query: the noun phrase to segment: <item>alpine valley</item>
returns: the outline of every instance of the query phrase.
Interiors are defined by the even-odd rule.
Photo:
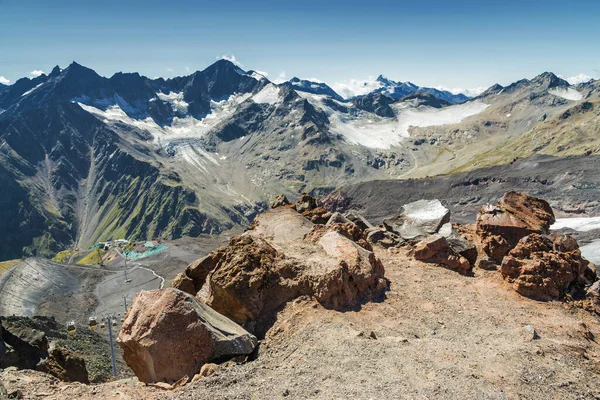
[[[204,70],[171,79],[150,79],[135,73],[117,73],[108,79],[76,63],[32,79],[24,78],[9,86],[0,85],[0,216],[3,236],[0,246],[0,261],[30,255],[49,257],[70,247],[87,248],[99,241],[123,238],[140,240],[216,234],[249,225],[279,192],[294,198],[303,192],[321,196],[342,187],[371,181],[392,180],[395,193],[401,184],[415,185],[413,177],[434,182],[433,175],[456,183],[494,178],[494,169],[525,159],[559,160],[564,165],[580,165],[586,156],[596,166],[600,144],[600,80],[574,86],[549,72],[502,87],[496,84],[475,98],[379,77],[374,92],[361,96],[345,99],[324,83],[296,78],[277,85],[256,71],[245,71],[229,61],[220,60]],[[559,210],[597,211],[592,200],[582,205],[580,196],[551,206]],[[597,185],[580,176],[578,189],[597,191]],[[580,169],[573,173],[594,175],[588,162],[588,170]],[[557,176],[547,176],[546,182],[554,182]]]

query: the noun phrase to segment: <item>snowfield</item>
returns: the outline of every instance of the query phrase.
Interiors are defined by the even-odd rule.
[[[272,105],[278,102],[279,98],[279,88],[272,84],[268,84],[259,92],[252,97],[252,99],[255,103],[264,104],[268,104]]]
[[[391,105],[395,110],[397,118],[383,118],[371,113],[357,110],[352,103],[335,101],[342,106],[354,109],[355,112],[346,114],[335,110],[323,103],[327,96],[312,94],[304,92],[298,92],[298,94],[326,113],[331,122],[330,132],[342,135],[350,144],[358,144],[371,148],[387,149],[398,144],[404,139],[409,137],[409,130],[410,126],[425,127],[459,123],[466,118],[478,114],[489,106],[481,101],[473,101],[440,109],[424,106],[413,108],[406,104],[399,103]]]
[[[231,117],[237,111],[237,106],[250,98],[251,94],[244,94],[242,95],[232,95],[228,99],[217,102],[211,100],[211,113],[199,120],[191,116],[187,116],[182,118],[174,117],[171,125],[162,127],[149,117],[142,119],[136,119],[129,116],[123,110],[122,105],[117,104],[108,106],[105,110],[88,105],[81,102],[77,102],[83,109],[99,118],[108,124],[114,122],[120,122],[149,132],[153,137],[155,144],[162,146],[166,146],[171,140],[191,138],[197,139],[203,136],[218,124]],[[164,100],[172,103],[174,107],[187,108],[187,103],[185,103],[180,95],[172,93],[168,95],[159,94]]]
[[[360,144],[367,147],[386,149],[399,144],[402,140],[409,137],[409,130],[410,126],[419,127],[425,127],[459,123],[466,118],[477,114],[486,109],[489,105],[476,101],[440,109],[423,106],[416,108],[398,108],[397,119],[390,119],[382,118],[378,120],[348,119],[343,115],[339,114],[332,118],[331,132],[343,135],[349,143]]]
[[[580,248],[582,256],[596,265],[600,265],[600,238],[590,243],[582,246]]]
[[[552,230],[556,230],[564,228],[569,228],[578,231],[585,232],[590,231],[596,229],[600,229],[600,217],[581,217],[577,218],[557,218],[555,223],[551,227]]]
[[[568,100],[574,101],[578,101],[582,99],[583,95],[579,92],[576,90],[572,88],[555,88],[548,90],[549,93],[558,97]]]
[[[171,92],[168,95],[161,92],[157,94],[157,98],[161,100],[170,103],[174,111],[177,112],[186,114],[188,111],[189,104],[184,101],[184,93],[182,92],[179,93]]]

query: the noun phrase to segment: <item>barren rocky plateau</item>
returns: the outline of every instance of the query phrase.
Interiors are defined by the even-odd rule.
[[[430,238],[417,243],[402,240],[387,249],[377,243],[373,244],[374,255],[384,266],[388,287],[382,298],[370,298],[351,308],[325,306],[313,296],[303,295],[287,302],[276,311],[273,324],[262,334],[256,351],[248,357],[237,357],[214,366],[211,371],[184,384],[145,384],[131,378],[95,385],[61,382],[41,372],[6,369],[0,373],[6,392],[26,398],[215,399],[339,399],[344,398],[369,399],[591,399],[600,397],[599,365],[600,348],[596,339],[600,333],[597,310],[576,299],[576,287],[549,301],[537,301],[518,291],[517,280],[506,278],[506,258],[519,258],[519,246],[526,247],[536,233],[523,237],[498,266],[484,270],[480,259],[485,258],[486,236],[480,233],[493,221],[497,233],[502,225],[502,215],[509,215],[512,225],[526,224],[529,229],[545,229],[543,225],[554,218],[547,203],[515,192],[503,197],[493,209],[499,210],[490,221],[481,210],[476,225],[457,226],[461,235],[477,244],[478,260],[464,275],[443,262],[423,262],[414,258],[417,249]],[[243,235],[266,238],[279,251],[285,251],[298,232],[291,232],[283,239],[279,233],[286,222],[272,216],[285,214],[281,209],[268,212]],[[555,249],[539,251],[522,262],[546,256],[569,261],[558,266],[549,261],[547,269],[569,267],[580,261],[578,250],[564,236],[554,235]],[[521,281],[541,289],[546,287],[550,281],[566,276],[547,273],[542,281]],[[342,232],[348,225],[336,222],[323,226],[316,223],[311,231],[336,230]],[[572,275],[569,281],[573,283],[580,279]],[[532,272],[524,268],[522,277]],[[131,318],[135,303],[126,317]],[[232,243],[222,251],[231,251]],[[207,281],[213,289],[210,273]],[[207,295],[201,291],[197,298]]]

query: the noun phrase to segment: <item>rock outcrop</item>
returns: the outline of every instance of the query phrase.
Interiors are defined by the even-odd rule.
[[[396,247],[404,243],[404,240],[396,233],[392,231],[388,230],[384,227],[374,227],[372,228],[368,228],[365,232],[367,236],[367,241],[371,244],[377,244],[384,248]]]
[[[545,201],[526,194],[511,191],[506,193],[496,205],[485,205],[477,215],[476,232],[480,237],[483,251],[494,261],[499,264],[512,248],[516,246],[520,239],[532,233],[547,234],[550,226],[555,220],[553,212],[549,204]]]
[[[512,283],[514,290],[524,296],[537,300],[546,301],[561,298],[566,294],[575,294],[575,290],[581,290],[584,286],[592,283],[595,278],[595,274],[588,261],[583,258],[573,239],[558,235],[550,237],[534,233],[521,239],[503,260],[500,270],[503,277]]]
[[[463,275],[470,275],[472,265],[468,260],[452,249],[451,245],[445,237],[439,234],[435,234],[428,237],[415,245],[413,255],[415,259],[429,263],[436,263],[458,272]]]
[[[362,230],[353,223],[333,223],[329,225],[315,225],[290,208],[281,207],[272,210],[258,217],[250,229],[241,236],[233,238],[228,246],[222,249],[222,256],[208,278],[208,289],[207,304],[252,332],[262,335],[270,325],[277,309],[290,300],[303,295],[313,296],[325,307],[335,309],[351,308],[366,300],[378,297],[385,291],[387,284],[384,278],[384,268],[376,258]]]
[[[450,211],[438,200],[421,200],[407,204],[402,207],[398,216],[383,221],[386,228],[391,231],[395,232],[405,239],[410,240],[421,239],[438,232],[442,226],[450,221]]]
[[[0,358],[0,368],[4,368],[12,366],[22,369],[35,369],[37,364],[43,359],[47,357],[49,345],[46,335],[41,331],[23,326],[0,322],[0,329],[3,353]]]
[[[89,383],[88,372],[86,368],[85,360],[71,351],[53,342],[48,349],[48,357],[40,362],[36,367],[37,371],[45,372],[57,378],[62,381],[69,382],[76,382]]]
[[[222,250],[221,249],[211,252],[210,254],[189,264],[183,272],[176,275],[171,284],[172,287],[183,291],[190,294],[195,295],[202,287],[205,283],[208,275],[216,266],[222,255]]]
[[[284,206],[289,205],[290,205],[290,203],[286,196],[282,194],[281,194],[277,196],[271,204],[271,208],[275,208]]]
[[[44,332],[19,323],[0,322],[0,368],[15,367],[19,369],[30,369],[47,373],[62,381],[89,383],[89,378],[85,360],[80,356],[54,342],[50,342]]]
[[[191,295],[175,289],[171,288],[151,291],[143,291],[137,294],[125,318],[118,340],[124,351],[124,359],[140,381],[148,383],[161,381],[172,383],[186,376],[192,377],[199,372],[203,364],[208,362],[252,353],[257,343],[256,338],[232,321],[201,302]]]
[[[317,208],[317,203],[315,199],[311,196],[306,193],[302,193],[298,198],[295,204],[295,208],[297,212],[302,214],[303,213],[314,209]]]

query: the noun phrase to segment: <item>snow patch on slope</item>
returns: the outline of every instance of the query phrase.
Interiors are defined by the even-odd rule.
[[[479,101],[475,101],[441,109],[428,107],[408,108],[395,107],[397,111],[397,119],[382,118],[360,119],[348,118],[344,115],[338,114],[332,117],[331,131],[343,135],[348,142],[372,148],[387,149],[398,144],[404,139],[409,137],[409,130],[410,126],[419,127],[426,127],[460,123],[463,119],[478,114],[489,106]]]
[[[552,230],[556,230],[564,228],[569,228],[578,231],[585,232],[590,231],[596,229],[600,229],[600,217],[580,217],[576,218],[557,218],[555,223],[551,227]]]
[[[182,92],[177,93],[173,92],[166,94],[159,92],[156,96],[161,100],[167,102],[171,104],[174,111],[182,113],[187,113],[189,105],[188,103],[184,101],[184,93]]]
[[[586,259],[597,265],[600,265],[600,238],[590,243],[580,247],[581,255]]]
[[[208,173],[207,164],[207,160],[211,162],[217,166],[220,166],[219,162],[209,153],[200,147],[189,144],[185,144],[178,147],[177,150],[178,154],[187,162],[202,172]]]
[[[264,79],[268,79],[265,76],[255,71],[252,71],[252,72],[249,76],[257,80],[258,81],[260,81]]]
[[[44,84],[42,83],[39,84],[33,88],[27,91],[20,96],[22,97],[26,96],[30,94]]]
[[[579,92],[576,90],[572,88],[557,88],[559,87],[548,90],[548,92],[551,94],[564,99],[574,101],[578,101],[582,99],[583,95]]]
[[[273,84],[269,84],[251,98],[255,103],[259,103],[268,104],[272,105],[278,102],[279,98],[279,88]]]
[[[210,130],[223,121],[228,119],[236,112],[237,106],[249,98],[250,94],[232,95],[227,99],[217,102],[211,100],[211,113],[199,120],[191,116],[187,116],[183,118],[174,117],[171,125],[162,127],[157,124],[152,118],[136,119],[128,116],[118,104],[109,106],[105,110],[88,105],[81,102],[77,102],[83,109],[99,118],[108,124],[115,122],[123,123],[140,129],[145,130],[151,134],[156,144],[160,146],[167,146],[173,140],[201,138]],[[177,96],[165,95],[165,98],[173,99],[173,105],[179,101]],[[178,106],[183,106],[180,102]]]
[[[490,106],[478,100],[447,107],[441,109],[424,106],[413,108],[407,103],[397,103],[392,105],[395,111],[396,119],[380,117],[374,114],[356,109],[352,103],[332,100],[327,96],[300,92],[296,92],[302,97],[306,99],[314,106],[322,110],[327,114],[330,121],[330,132],[344,136],[349,143],[362,145],[371,148],[387,149],[398,144],[404,139],[409,137],[409,130],[410,126],[425,127],[459,123],[466,118],[478,114]],[[325,104],[324,100],[333,101],[352,110],[348,113],[343,113],[335,110]]]

